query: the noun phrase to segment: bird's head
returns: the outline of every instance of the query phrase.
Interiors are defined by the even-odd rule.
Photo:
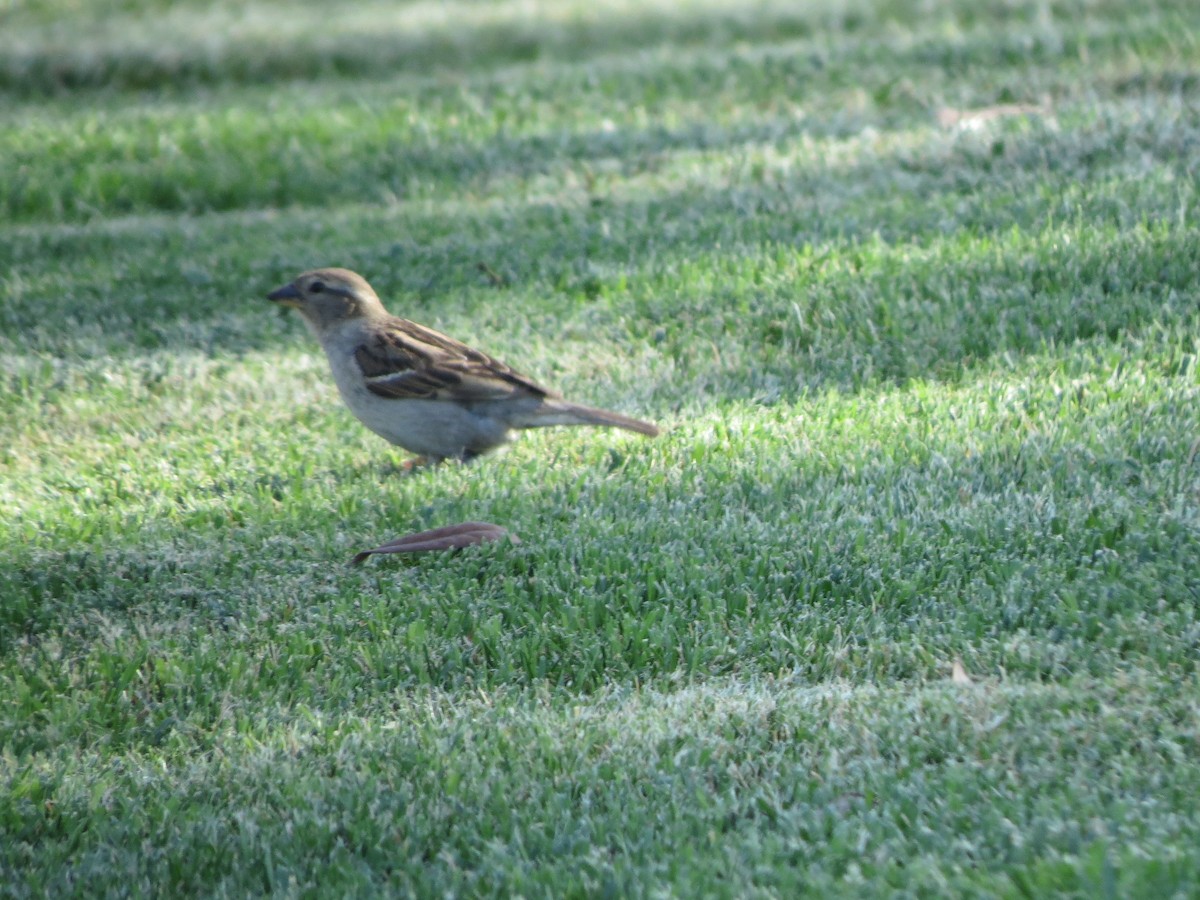
[[[298,309],[315,330],[320,332],[346,321],[367,317],[386,315],[381,302],[367,281],[353,271],[339,268],[325,268],[304,272],[292,282],[267,294],[269,300]]]

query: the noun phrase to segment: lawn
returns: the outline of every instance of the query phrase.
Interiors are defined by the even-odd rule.
[[[1192,897],[1200,895],[1200,9],[1194,0],[810,0],[503,0],[356,4],[29,0],[0,5],[0,895],[663,897]],[[405,472],[404,454],[363,429],[338,400],[323,355],[299,319],[264,300],[302,269],[341,265],[367,276],[391,310],[468,341],[577,400],[659,422],[659,439],[593,429],[542,429],[471,465]],[[348,567],[351,556],[394,536],[471,519],[500,523],[522,540]]]

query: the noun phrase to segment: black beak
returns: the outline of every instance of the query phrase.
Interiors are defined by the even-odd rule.
[[[272,291],[267,295],[267,299],[277,302],[297,301],[301,299],[301,294],[294,284],[289,284]]]

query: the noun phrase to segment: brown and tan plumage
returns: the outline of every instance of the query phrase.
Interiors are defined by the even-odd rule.
[[[604,410],[571,403],[495,359],[437,331],[388,313],[369,284],[356,273],[340,268],[312,270],[268,295],[269,299],[298,309],[325,351],[341,396],[363,424],[393,443],[434,460],[450,458],[469,459],[505,443],[509,430],[556,425],[593,425],[617,427],[654,437],[659,431],[653,424]]]
[[[473,401],[501,399],[523,391],[545,397],[557,396],[504,364],[447,336],[408,320],[398,320],[405,325],[375,334],[355,351],[355,358],[368,382],[368,389],[382,396],[398,399],[419,399]]]

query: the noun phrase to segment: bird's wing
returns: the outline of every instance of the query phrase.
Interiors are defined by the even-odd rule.
[[[392,399],[424,399],[466,403],[504,399],[518,394],[551,397],[556,395],[498,361],[447,336],[408,320],[391,319],[387,328],[376,330],[355,350],[355,359],[362,371],[368,388],[373,394]]]

